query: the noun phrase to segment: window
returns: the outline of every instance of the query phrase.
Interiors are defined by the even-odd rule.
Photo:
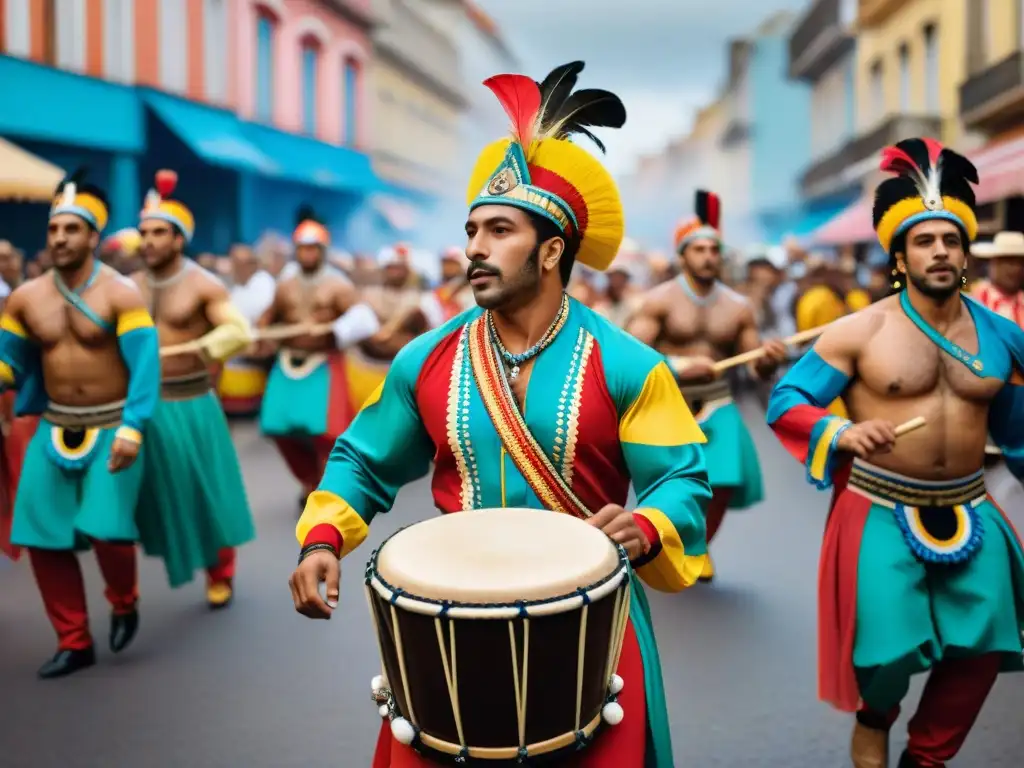
[[[967,46],[968,68],[970,75],[983,70],[987,64],[990,52],[988,43],[990,39],[989,22],[990,17],[988,0],[973,0],[967,4]]]
[[[159,59],[159,76],[162,87],[169,91],[182,93],[188,89],[188,57],[187,23],[188,4],[177,0],[160,0],[158,9]]]
[[[344,64],[344,107],[343,124],[344,128],[343,141],[348,146],[355,146],[358,141],[358,114],[360,75],[360,63],[351,57],[346,57]]]
[[[1017,48],[1024,48],[1024,0],[1020,0],[1016,3],[1017,23]]]
[[[227,58],[228,48],[224,41],[228,39],[227,0],[204,0],[204,42],[205,95],[210,101],[222,103],[227,100]]]
[[[924,28],[924,44],[925,48],[924,57],[924,83],[925,109],[928,114],[937,114],[939,110],[939,62],[936,25],[930,24]]]
[[[306,39],[302,47],[302,79],[303,129],[307,134],[315,135],[317,127],[317,109],[319,48],[315,41]]]
[[[840,24],[844,27],[849,27],[856,21],[858,13],[858,0],[840,0]]]
[[[274,100],[274,90],[273,85],[274,65],[275,20],[262,11],[258,16],[257,27],[256,100],[256,116],[259,120],[270,122],[273,116]]]
[[[44,28],[55,34],[55,53],[44,57],[46,62],[55,64],[59,68],[82,72],[85,68],[85,0],[54,0],[53,2],[44,1]]]
[[[910,111],[911,93],[910,54],[908,45],[904,42],[899,49],[899,106],[900,112],[905,113]]]
[[[871,114],[874,120],[879,121],[885,116],[886,112],[884,85],[884,70],[882,60],[878,60],[871,66],[870,82]]]
[[[104,4],[103,33],[103,70],[108,79],[129,83],[134,80],[135,37],[134,24],[134,0],[107,0]]]
[[[4,9],[2,24],[3,32],[3,50],[9,55],[26,58],[30,56],[31,52],[30,18],[29,13],[29,0],[7,0],[3,3]]]

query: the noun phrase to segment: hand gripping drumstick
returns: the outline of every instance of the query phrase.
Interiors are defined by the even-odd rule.
[[[307,335],[313,336],[331,334],[333,327],[333,323],[310,324],[305,322],[295,324],[281,325],[255,330],[253,341],[268,340],[278,340]],[[187,354],[201,353],[202,346],[198,339],[188,342],[162,347],[160,351],[161,358]]]
[[[759,348],[723,360],[714,364],[715,373],[720,373],[731,368],[758,360],[765,355],[763,348]],[[782,340],[786,346],[797,346],[813,340],[823,333],[831,322],[793,335]]]

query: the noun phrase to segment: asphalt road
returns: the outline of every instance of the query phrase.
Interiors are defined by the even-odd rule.
[[[369,699],[369,681],[379,667],[360,578],[363,556],[389,532],[432,511],[428,486],[422,482],[405,489],[394,511],[375,523],[370,540],[347,567],[339,613],[331,622],[310,622],[294,613],[285,582],[297,555],[294,537],[296,489],[274,451],[247,427],[235,433],[261,535],[242,551],[235,604],[226,612],[212,613],[205,608],[201,583],[169,591],[158,562],[142,564],[142,625],[132,649],[115,660],[105,651],[106,611],[95,562],[85,557],[95,635],[102,640],[100,664],[66,680],[37,682],[34,669],[53,652],[54,638],[45,618],[27,565],[0,561],[0,767],[9,768],[366,768],[380,721]],[[720,577],[714,585],[674,596],[651,593],[672,719],[677,766],[724,766],[730,768],[838,768],[846,765],[850,720],[815,701],[815,571],[827,499],[803,484],[802,469],[779,450],[753,407],[749,412],[763,464],[769,500],[756,509],[727,518],[714,549]],[[1002,677],[955,766],[981,768],[1024,764],[1024,676]],[[1024,530],[1024,500],[1018,496],[1010,513]],[[903,748],[903,720],[894,732],[893,755]],[[911,712],[920,688],[915,687],[907,704]]]

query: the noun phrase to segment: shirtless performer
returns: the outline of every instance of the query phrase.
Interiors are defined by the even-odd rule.
[[[752,306],[747,299],[719,281],[722,265],[722,243],[719,228],[720,199],[712,193],[698,190],[696,197],[696,217],[679,227],[674,237],[681,273],[676,279],[660,284],[645,294],[642,304],[627,327],[628,332],[666,355],[677,375],[684,397],[708,439],[705,454],[713,497],[707,509],[707,539],[710,543],[720,526],[727,509],[746,509],[763,499],[762,479],[755,445],[732,398],[729,380],[714,371],[714,362],[762,347],[766,354],[748,367],[759,380],[770,377],[788,353],[782,342],[773,340],[761,343]],[[709,557],[701,580],[711,581],[716,573]]]
[[[147,553],[163,557],[172,588],[191,581],[196,570],[207,569],[207,601],[211,608],[225,607],[232,599],[236,557],[235,548],[253,539],[255,533],[239,464],[223,411],[213,392],[208,363],[222,361],[251,344],[249,324],[230,302],[226,287],[215,277],[182,254],[194,233],[194,216],[184,204],[170,198],[178,179],[172,171],[159,171],[140,217],[141,252],[147,269],[132,276],[144,296],[164,347],[198,340],[203,351],[162,358],[161,400],[148,427],[144,490],[140,498],[140,528]]]
[[[64,676],[95,663],[95,652],[89,626],[84,585],[75,550],[93,546],[106,586],[106,596],[112,608],[108,645],[115,654],[127,648],[138,628],[135,540],[139,537],[135,517],[144,466],[138,460],[143,433],[159,398],[158,336],[135,284],[101,264],[94,255],[109,215],[105,195],[76,173],[58,187],[48,222],[47,245],[55,269],[21,285],[11,294],[0,322],[0,377],[6,386],[17,388],[17,415],[42,414],[42,422],[28,448],[14,514],[12,543],[26,548],[48,614],[58,637],[58,652],[38,670],[41,678]]]
[[[0,475],[4,484],[0,491],[0,552],[15,560],[20,557],[20,550],[10,544],[10,531],[13,520],[13,505],[27,447],[38,426],[39,416],[14,416],[15,391],[9,390],[0,394],[0,433],[2,437],[2,451],[0,455]],[[0,278],[11,292],[24,283],[24,271],[23,254],[6,240],[0,240]]]
[[[284,341],[268,381],[261,408],[260,422],[262,432],[273,439],[291,471],[302,487],[300,507],[319,481],[335,440],[346,428],[364,399],[373,391],[360,377],[361,370],[349,362],[343,351],[379,330],[378,318],[366,305],[358,303],[356,289],[343,274],[326,264],[326,253],[331,240],[328,231],[308,206],[303,206],[298,213],[293,239],[298,272],[280,281],[272,304],[260,319],[259,325],[264,328],[273,324],[334,323],[334,334],[298,335]]]
[[[808,480],[819,488],[835,487],[819,570],[819,695],[841,711],[857,712],[851,747],[854,768],[883,768],[888,765],[888,735],[914,673],[931,672],[917,711],[909,724],[909,742],[899,768],[943,767],[957,755],[1000,671],[1021,670],[1024,615],[1024,551],[1011,525],[987,493],[982,465],[989,430],[1018,480],[1024,477],[1024,330],[960,294],[969,245],[977,230],[973,184],[979,180],[971,162],[929,139],[909,139],[883,151],[882,170],[896,174],[876,191],[873,220],[882,246],[896,262],[900,292],[832,325],[774,389],[767,419],[786,448],[806,465]],[[824,407],[842,394],[853,421],[830,415]],[[919,416],[926,426],[897,439],[894,425]]]

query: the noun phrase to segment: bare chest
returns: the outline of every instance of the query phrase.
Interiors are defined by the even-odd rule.
[[[337,287],[330,284],[317,283],[311,284],[304,284],[295,282],[285,287],[281,296],[282,311],[288,320],[297,322],[311,318],[321,318],[325,316],[332,318],[337,315]]]
[[[110,345],[112,337],[110,330],[102,328],[79,310],[70,305],[59,295],[52,299],[35,303],[25,312],[25,327],[44,349],[55,347],[62,343],[72,342],[85,347],[98,348]],[[83,299],[92,311],[100,318],[112,326],[114,322],[112,309],[102,296],[94,294]]]
[[[883,338],[876,340],[862,353],[857,366],[858,379],[869,389],[879,395],[890,398],[919,397],[945,390],[964,400],[975,402],[987,402],[995,396],[1004,384],[1000,379],[978,377],[963,363],[940,349],[916,329],[917,328],[895,328]],[[977,340],[971,328],[949,336],[950,340],[972,354],[977,353]]]
[[[182,329],[193,326],[198,322],[205,322],[202,299],[198,291],[188,284],[180,284],[163,288],[147,286],[143,287],[144,296],[158,326],[167,328]]]
[[[665,340],[677,345],[685,345],[700,342],[708,343],[717,348],[728,349],[734,345],[740,330],[740,313],[735,309],[720,302],[713,302],[707,305],[696,305],[685,299],[670,311],[665,321],[663,333]]]

